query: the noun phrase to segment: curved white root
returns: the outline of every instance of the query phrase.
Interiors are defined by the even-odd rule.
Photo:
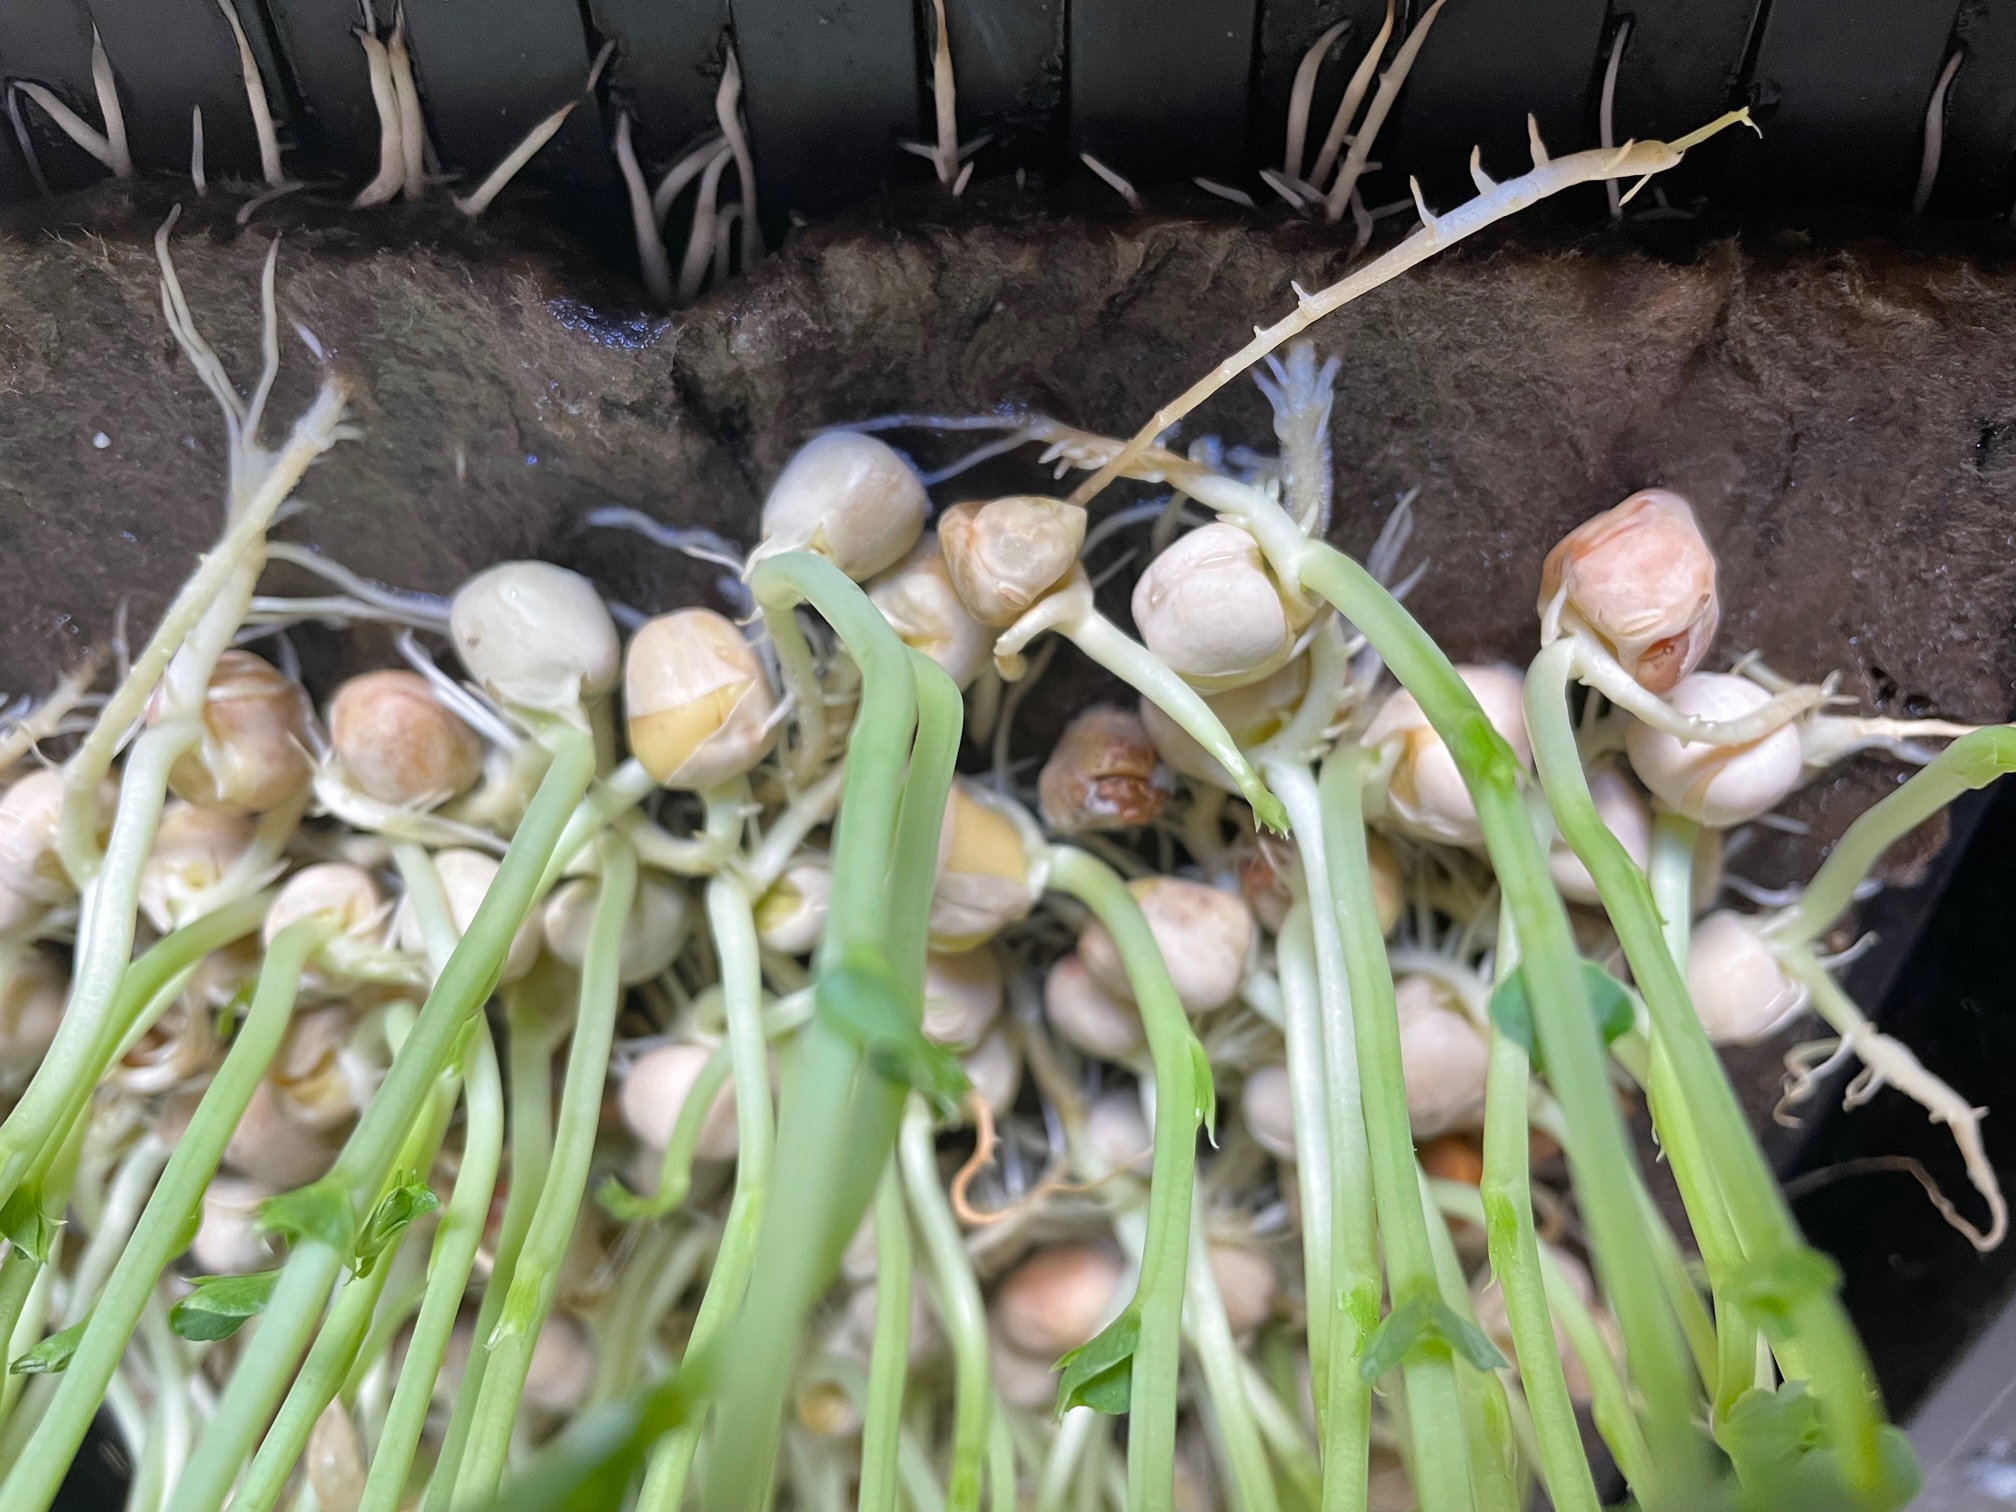
[[[1953,740],[1979,727],[1940,720],[1904,720],[1876,717],[1852,717],[1816,715],[1805,720],[1800,727],[1803,763],[1809,771],[1826,768],[1859,751],[1882,750],[1900,760],[1923,766],[1934,758],[1936,752],[1916,742],[1925,739]]]
[[[1959,1147],[1970,1181],[1988,1205],[1991,1221],[1985,1233],[1945,1201],[1938,1204],[1943,1217],[1983,1253],[1999,1247],[2008,1230],[2008,1209],[1999,1181],[1982,1144],[1979,1123],[1988,1110],[1973,1107],[1947,1083],[1927,1069],[1907,1045],[1877,1030],[1805,946],[1773,942],[1773,949],[1785,970],[1808,989],[1812,1006],[1841,1037],[1825,1061],[1817,1065],[1797,1065],[1788,1057],[1795,1074],[1785,1096],[1788,1103],[1810,1094],[1827,1071],[1852,1054],[1864,1068],[1849,1084],[1842,1106],[1851,1110],[1867,1102],[1887,1084],[1924,1106],[1932,1122],[1947,1126]]]

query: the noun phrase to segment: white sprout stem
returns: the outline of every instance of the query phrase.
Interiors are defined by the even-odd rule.
[[[1088,152],[1081,151],[1078,155],[1081,161],[1096,175],[1123,198],[1131,210],[1140,214],[1145,208],[1142,198],[1132,183],[1118,172]]]
[[[57,126],[74,142],[103,166],[112,169],[115,159],[113,150],[106,136],[93,128],[42,84],[20,79],[10,87],[25,94],[43,108]]]
[[[1943,67],[1929,101],[1924,126],[1920,169],[1911,204],[1910,215],[1915,218],[1923,215],[1934,189],[1942,155],[1945,107],[1949,90],[1966,55],[1963,48],[1953,52]]]
[[[205,159],[203,118],[200,104],[192,106],[190,177],[196,194],[199,198],[207,194],[207,175]]]
[[[1347,20],[1338,22],[1322,32],[1305,52],[1297,67],[1291,90],[1287,118],[1282,171],[1289,180],[1300,180],[1307,131],[1315,87],[1323,63],[1331,47],[1349,28],[1351,23]]]
[[[92,31],[91,65],[95,91],[105,125],[105,136],[109,157],[106,164],[117,178],[132,177],[133,167],[115,76],[98,30],[94,24]]]
[[[693,219],[684,253],[676,291],[676,303],[681,306],[689,305],[697,298],[713,258],[720,181],[725,167],[732,158],[732,148],[725,147],[716,153],[703,170]]]
[[[580,101],[571,100],[535,125],[470,195],[453,198],[456,208],[471,219],[480,216],[509,183],[558,132]]]
[[[698,178],[717,152],[732,151],[719,133],[708,133],[693,146],[665,173],[652,193],[651,202],[652,213],[657,224],[661,226],[680,193]]]
[[[758,210],[758,192],[751,152],[740,113],[742,78],[737,52],[731,40],[726,47],[723,75],[716,95],[716,115],[721,131],[731,150],[741,187],[741,198],[747,210],[742,225],[742,261],[745,272],[761,259],[765,251]]]
[[[1915,743],[1922,739],[1954,739],[1973,732],[1977,726],[1942,720],[1905,720],[1877,717],[1847,717],[1815,714],[1805,719],[1799,728],[1803,764],[1809,771],[1827,768],[1859,750],[1881,749],[1905,761],[1925,764],[1934,753]]]
[[[1077,1406],[1066,1412],[1053,1435],[1036,1483],[1033,1512],[1064,1512],[1078,1482],[1088,1449],[1104,1421],[1103,1415],[1089,1407]]]
[[[632,143],[632,116],[627,110],[619,113],[615,137],[615,151],[628,198],[642,277],[653,300],[663,307],[671,302],[672,284],[668,258],[648,189]]]
[[[352,205],[359,208],[390,202],[404,185],[404,152],[398,103],[386,47],[368,30],[360,28],[354,33],[366,57],[370,89],[379,124],[379,164],[375,177],[353,198]]]
[[[173,1147],[151,1133],[139,1139],[121,1162],[107,1193],[94,1229],[78,1261],[61,1315],[65,1325],[82,1320],[96,1299],[133,1228]]]
[[[92,658],[62,676],[53,690],[38,704],[15,719],[0,736],[0,773],[4,773],[41,741],[57,733],[63,722],[83,701],[99,669],[99,663]]]
[[[1210,1267],[1201,1213],[1193,1206],[1186,1270],[1185,1331],[1200,1365],[1209,1404],[1229,1471],[1233,1501],[1245,1512],[1278,1512],[1279,1500],[1243,1370],[1243,1360],[1229,1325],[1224,1303]]]
[[[637,759],[631,756],[606,776],[597,780],[571,814],[542,877],[538,893],[543,894],[554,885],[594,837],[657,790],[657,785]]]
[[[1326,217],[1331,221],[1340,220],[1361,177],[1368,169],[1371,147],[1446,0],[1437,0],[1411,29],[1382,78],[1325,201]]]
[[[1702,720],[1681,713],[1664,699],[1646,690],[1594,637],[1578,630],[1567,633],[1573,644],[1572,675],[1605,696],[1614,705],[1648,725],[1683,741],[1735,746],[1752,743],[1824,704],[1828,695],[1819,685],[1800,685],[1773,695],[1768,702],[1742,716],[1724,720]]]
[[[6,111],[18,145],[39,194],[46,200],[54,196],[40,163],[33,139],[20,106],[20,89],[18,84],[10,84],[4,91]]]
[[[420,199],[425,192],[427,147],[425,126],[405,35],[402,4],[387,46],[388,62],[398,110],[402,158],[402,184],[404,197],[410,201]]]
[[[325,763],[316,769],[313,780],[314,795],[324,811],[357,830],[382,835],[388,839],[440,847],[463,846],[501,856],[507,847],[506,841],[490,831],[415,808],[392,805],[372,798],[351,786],[336,765]]]
[[[1349,133],[1350,124],[1370,87],[1374,73],[1395,25],[1395,4],[1388,0],[1383,24],[1352,75],[1319,151],[1308,181],[1313,185],[1321,185],[1332,169]]]
[[[1734,123],[1748,120],[1747,111],[1735,111],[1672,143],[1653,141],[1631,143],[1612,152],[1599,149],[1539,161],[1525,176],[1492,185],[1477,196],[1446,213],[1427,220],[1399,244],[1317,294],[1298,293],[1297,308],[1266,329],[1156,414],[1112,457],[1071,495],[1072,502],[1085,504],[1136,461],[1161,434],[1258,361],[1319,320],[1461,240],[1566,188],[1601,179],[1655,174],[1679,163],[1689,147]]]
[[[1866,1068],[1849,1086],[1843,1107],[1856,1108],[1887,1083],[1924,1107],[1933,1123],[1947,1126],[1960,1150],[1970,1181],[1990,1208],[1991,1226],[1984,1232],[1946,1203],[1938,1204],[1943,1217],[1981,1253],[1997,1248],[2008,1232],[2008,1212],[2001,1186],[1981,1140],[1979,1122],[1986,1110],[1974,1108],[1945,1081],[1930,1071],[1906,1045],[1874,1027],[1806,945],[1784,940],[1768,942],[1782,966],[1808,989],[1815,1012],[1825,1019]]]
[[[1614,118],[1614,101],[1621,62],[1633,25],[1632,18],[1626,17],[1620,23],[1610,45],[1599,102],[1599,145],[1606,149],[1615,147]],[[1616,222],[1622,218],[1622,192],[1616,179],[1605,180],[1605,188],[1611,219]]]
[[[286,183],[275,125],[270,111],[262,77],[244,29],[231,0],[218,0],[218,5],[234,35],[249,109],[258,143],[263,179],[270,188],[279,188]]]
[[[1302,1217],[1301,1234],[1307,1297],[1325,1302],[1308,1308],[1307,1331],[1312,1390],[1319,1424],[1329,1424],[1329,1369],[1333,1313],[1326,1300],[1332,1295],[1333,1217],[1327,1082],[1325,1072],[1319,984],[1308,905],[1299,899],[1285,920],[1276,950],[1295,1142],[1295,1173]]]
[[[1086,655],[1156,703],[1227,770],[1263,825],[1278,829],[1279,803],[1268,793],[1265,782],[1199,693],[1143,646],[1127,636],[1095,610],[1056,627]]]
[[[810,788],[798,795],[771,825],[742,868],[753,892],[759,895],[775,884],[812,829],[830,821],[836,811],[845,773],[836,765]]]
[[[386,612],[393,621],[444,634],[448,631],[449,613],[447,601],[433,594],[392,588],[363,577],[317,551],[290,543],[274,542],[267,547],[267,558],[297,566],[329,581],[354,597]]]

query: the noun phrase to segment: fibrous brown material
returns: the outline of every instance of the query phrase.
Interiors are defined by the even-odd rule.
[[[1878,711],[1992,721],[2009,715],[2016,676],[2016,421],[2006,382],[2016,363],[2016,274],[1968,260],[1883,249],[1711,246],[1686,262],[1663,261],[1605,238],[1571,247],[1467,246],[1378,291],[1315,330],[1319,350],[1343,356],[1332,428],[1340,545],[1366,549],[1400,491],[1419,487],[1411,561],[1432,561],[1411,605],[1454,657],[1524,661],[1535,645],[1534,593],[1544,553],[1570,527],[1635,490],[1658,484],[1688,496],[1721,560],[1724,624],[1709,666],[1753,647],[1796,678],[1843,672],[1843,689]],[[976,412],[1014,405],[1122,436],[1293,296],[1336,276],[1341,247],[1308,230],[1198,221],[845,224],[801,233],[748,277],[677,317],[648,316],[550,239],[501,239],[412,210],[351,219],[292,203],[279,274],[282,317],[308,325],[357,379],[353,417],[365,435],[316,464],[300,494],[308,509],[279,529],[372,577],[439,593],[501,556],[540,555],[590,571],[614,596],[649,612],[704,598],[720,570],[581,523],[589,508],[616,502],[749,544],[764,485],[814,428],[889,411]],[[0,689],[38,692],[88,647],[104,648],[121,598],[144,628],[219,528],[225,448],[213,408],[162,328],[150,236],[163,206],[115,197],[63,206],[60,219],[0,241]],[[256,372],[257,267],[272,233],[189,216],[175,244],[181,278],[200,323],[235,373]],[[1793,801],[1812,838],[1750,853],[1739,868],[1770,883],[1809,870],[1818,847],[1897,777],[1895,768],[1861,761]],[[1241,386],[1198,417],[1229,442],[1272,445],[1261,396]],[[1046,747],[1084,697],[1033,699],[1023,714],[1032,750]],[[1755,1054],[1738,1075],[1760,1115],[1775,1086],[1775,1057]],[[294,345],[273,413],[286,416],[312,380],[312,365]],[[935,460],[964,443],[916,442]]]

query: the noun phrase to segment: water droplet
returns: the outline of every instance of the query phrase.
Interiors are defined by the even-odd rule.
[[[95,449],[103,450],[108,448],[111,444],[110,436],[101,430],[95,433],[92,439],[92,444]]]

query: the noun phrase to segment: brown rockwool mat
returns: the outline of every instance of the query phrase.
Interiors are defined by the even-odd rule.
[[[181,280],[206,334],[241,379],[256,373],[257,272],[276,224],[286,226],[278,284],[283,321],[305,322],[357,380],[353,417],[365,435],[317,464],[280,536],[311,542],[367,576],[438,592],[499,557],[539,554],[592,572],[613,595],[646,611],[694,600],[717,573],[627,536],[582,528],[584,511],[614,501],[748,543],[764,484],[809,430],[896,409],[959,412],[1022,404],[1095,429],[1124,432],[1288,304],[1291,278],[1314,288],[1341,266],[1327,232],[1189,220],[856,221],[800,232],[748,277],[679,316],[640,315],[630,294],[544,232],[424,210],[346,214],[284,201],[241,232],[222,209],[188,211],[174,241]],[[1843,688],[1880,712],[1999,720],[2016,700],[2016,273],[1967,258],[1867,246],[1717,243],[1666,261],[1600,235],[1567,242],[1528,230],[1446,256],[1316,328],[1319,350],[1343,355],[1334,420],[1339,545],[1363,551],[1400,490],[1420,487],[1412,560],[1433,563],[1411,603],[1454,656],[1524,660],[1533,648],[1539,559],[1568,526],[1655,482],[1691,497],[1723,562],[1722,656],[1758,647],[1785,673],[1843,673]],[[87,647],[104,647],[120,600],[145,627],[218,527],[225,452],[215,409],[165,332],[150,237],[168,202],[143,186],[137,206],[113,187],[0,234],[0,690],[38,691]],[[1823,844],[1898,775],[1872,761],[1853,763],[1788,806],[1814,833],[1753,846],[1741,869],[1766,884],[1805,874]],[[1197,418],[1230,442],[1270,443],[1262,400],[1243,384]],[[1775,1095],[1778,1049],[1767,1045],[1731,1061],[1759,1117]],[[313,384],[313,366],[292,338],[273,413],[285,421]],[[1032,699],[1022,726],[1034,751],[1082,698]],[[329,646],[301,639],[310,673],[331,674]]]

